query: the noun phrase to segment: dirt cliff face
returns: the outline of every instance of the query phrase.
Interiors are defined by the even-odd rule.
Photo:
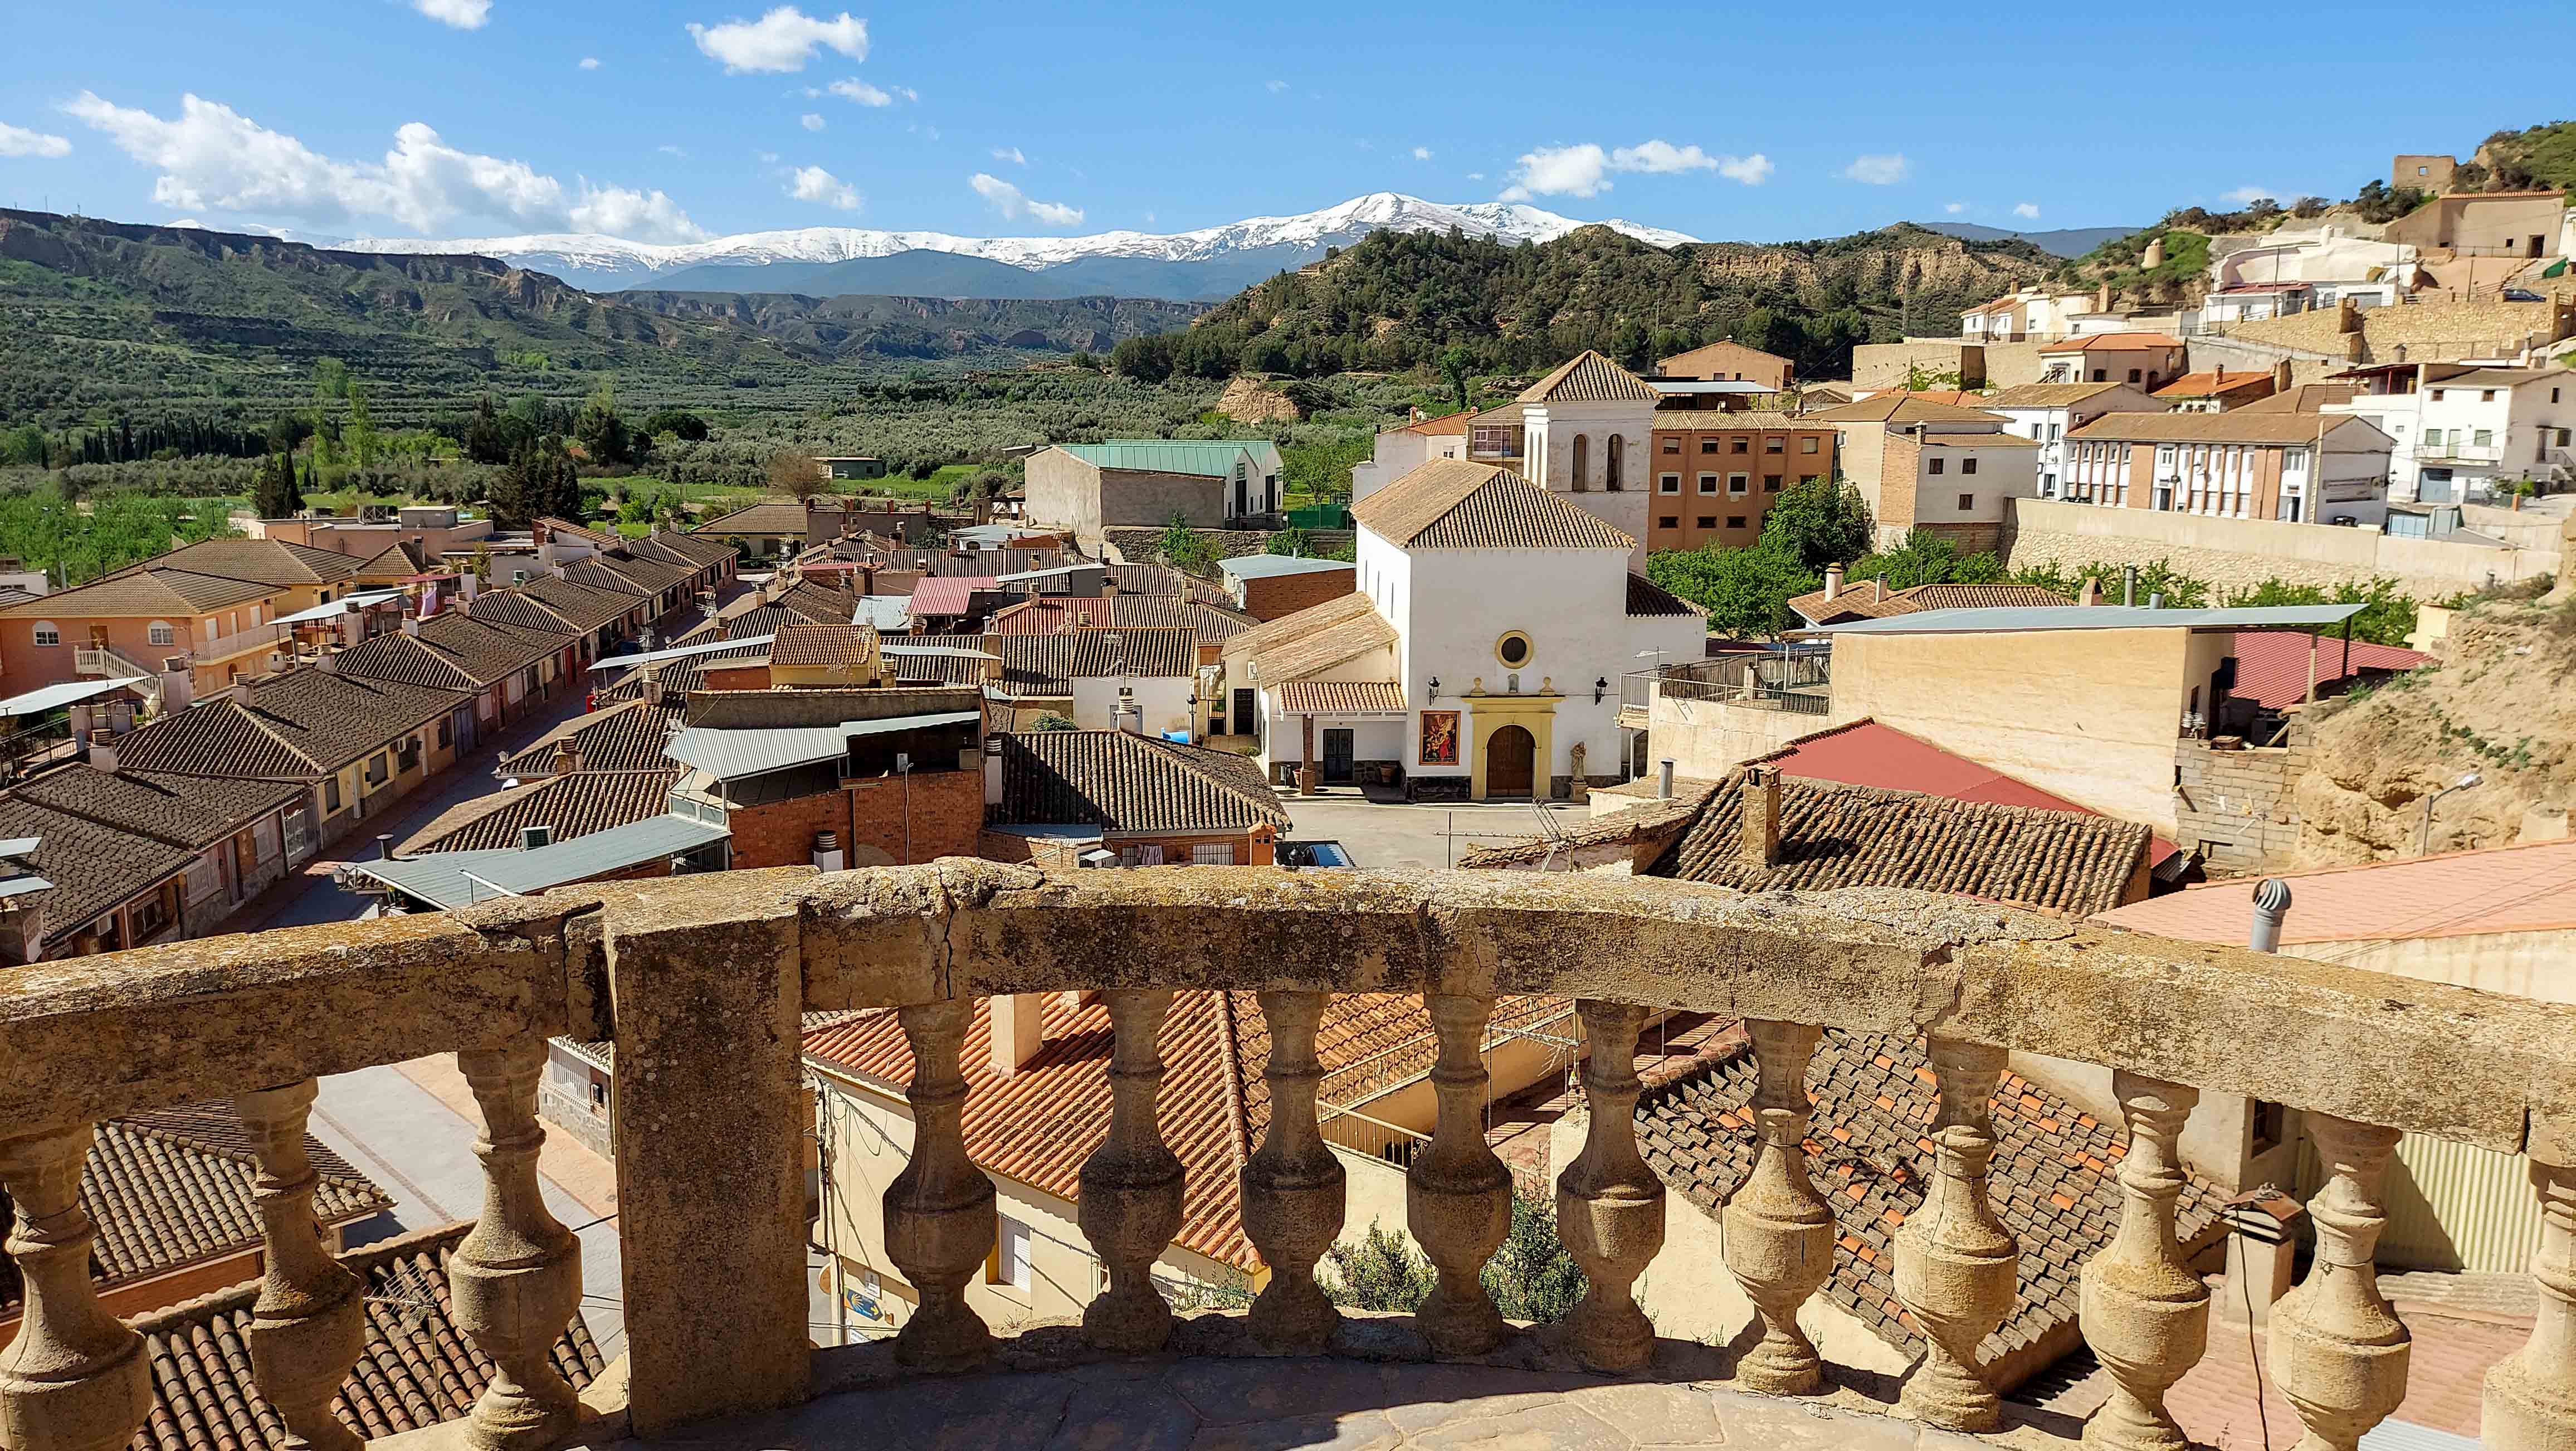
[[[2302,865],[2334,865],[2410,856],[2418,849],[2427,795],[2474,771],[2482,784],[2442,797],[2435,812],[2429,847],[2432,852],[2510,845],[2519,838],[2527,811],[2576,803],[2576,603],[2523,600],[2487,600],[2456,617],[2437,666],[2417,671],[2361,698],[2333,706],[2317,727],[2315,764],[2297,786]]]

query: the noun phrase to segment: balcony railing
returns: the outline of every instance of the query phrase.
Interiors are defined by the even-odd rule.
[[[2414,448],[2413,455],[2417,460],[2430,461],[2448,460],[2462,462],[2494,463],[2503,460],[2503,450],[2501,446],[2489,444],[2419,443]]]
[[[257,650],[265,649],[292,638],[293,626],[271,621],[242,631],[210,639],[192,648],[196,662],[202,664],[217,662]]]
[[[1939,1098],[1928,1209],[1908,1217],[1893,1246],[1895,1295],[1930,1347],[1906,1378],[1897,1410],[1941,1429],[1983,1431],[1999,1418],[1983,1345],[2014,1308],[2018,1245],[1991,1205],[1992,1098],[2010,1052],[2110,1063],[2128,1137],[2118,1238],[2082,1269],[2081,1331],[2116,1385],[2085,1439],[2115,1449],[2180,1444],[2162,1403],[2205,1346],[2210,1297],[2176,1249],[2177,1145],[2202,1094],[2256,1097],[2303,1110],[2327,1179],[2313,1200],[2315,1267],[2270,1312],[2270,1370],[2318,1446],[2350,1448],[2400,1403],[2409,1337],[2370,1268],[2388,1213],[2386,1170],[2402,1129],[2529,1157],[2541,1228],[2536,1329],[2484,1382],[2483,1444],[2518,1451],[2576,1442],[2576,1009],[2334,965],[2118,933],[1949,897],[1885,891],[1743,896],[1661,879],[1456,872],[1062,872],[956,861],[828,875],[781,869],[594,887],[474,909],[172,944],[0,974],[0,1180],[14,1204],[27,1316],[0,1370],[0,1427],[14,1451],[121,1447],[152,1404],[152,1366],[98,1299],[78,1184],[96,1120],[230,1097],[259,1156],[268,1284],[246,1338],[257,1385],[288,1431],[346,1446],[329,1406],[364,1338],[361,1285],[319,1249],[302,1137],[318,1076],[453,1051],[484,1115],[485,1212],[450,1268],[456,1321],[499,1374],[444,1445],[558,1445],[585,1414],[548,1353],[580,1301],[579,1244],[540,1199],[536,1100],[548,1036],[614,1041],[627,1426],[638,1437],[802,1403],[853,1363],[808,1346],[799,1012],[891,1007],[912,1047],[910,1159],[883,1193],[886,1252],[919,1301],[870,1374],[926,1374],[990,1362],[996,1339],[964,1295],[996,1244],[995,1188],[966,1152],[961,1054],[976,996],[1104,989],[1114,1028],[1112,1127],[1082,1168],[1078,1224],[1109,1273],[1081,1326],[1023,1331],[1012,1363],[1155,1354],[1173,1343],[1175,1319],[1151,1272],[1182,1216],[1183,1183],[1154,1119],[1163,1021],[1175,989],[1255,991],[1268,1030],[1268,1124],[1239,1174],[1243,1221],[1269,1272],[1247,1314],[1202,1312],[1182,1345],[1189,1352],[1475,1358],[1517,1340],[1477,1281],[1501,1240],[1512,1180],[1482,1138],[1479,1044],[1499,994],[1573,996],[1589,1046],[1583,1151],[1556,1178],[1556,1222],[1590,1289],[1538,1343],[1607,1374],[1634,1371],[1660,1352],[1632,1286],[1663,1243],[1667,1195],[1634,1140],[1639,1031],[1658,1006],[1744,1017],[1757,1058],[1758,1157],[1723,1211],[1723,1263],[1759,1312],[1732,1388],[1778,1396],[1815,1390],[1825,1367],[1797,1316],[1828,1275],[1836,1222],[1808,1176],[1806,1067],[1824,1027],[1925,1037]],[[1318,1124],[1317,1027],[1333,992],[1423,993],[1438,1046],[1438,1129],[1407,1157],[1409,1228],[1440,1272],[1441,1291],[1393,1332],[1346,1340],[1314,1270],[1343,1223],[1345,1176]]]
[[[1830,656],[1820,653],[1802,654],[1768,654],[1664,665],[1652,678],[1654,688],[1667,699],[1714,702],[1809,715],[1826,715],[1830,708]]]

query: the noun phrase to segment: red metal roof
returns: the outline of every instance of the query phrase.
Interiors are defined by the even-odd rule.
[[[2526,932],[2564,932],[2576,927],[2576,841],[2560,840],[2274,875],[2290,884],[2294,898],[2280,938],[2285,945],[2323,942],[2404,940]],[[2097,920],[2136,931],[2187,940],[2232,943],[2244,940],[2257,879],[2245,878],[2199,886],[2102,913]]]
[[[2364,671],[2399,672],[2434,663],[2432,656],[2413,650],[2358,641],[2347,643],[2339,637],[2320,637],[2298,632],[2246,632],[2235,635],[2234,652],[2239,668],[2232,696],[2253,700],[2267,709],[2278,709],[2306,698],[2311,641],[2315,644],[2316,680],[2320,690]]]
[[[915,587],[911,595],[913,615],[920,616],[963,615],[971,610],[971,594],[979,590],[997,592],[1005,589],[998,577],[951,575],[925,577]]]
[[[1866,719],[1808,736],[1761,760],[1789,776],[1916,792],[1954,799],[2098,815],[2103,814],[1874,720]],[[2178,850],[2175,844],[2157,836],[2148,848],[2150,865],[2160,865]]]

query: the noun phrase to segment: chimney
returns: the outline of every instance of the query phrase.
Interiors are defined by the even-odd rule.
[[[1030,1061],[1044,1046],[1044,1010],[1046,994],[1014,994],[989,997],[991,1066],[997,1077],[1010,1078]]]
[[[2254,952],[2277,953],[2284,919],[2292,901],[2292,893],[2285,883],[2277,879],[2267,879],[2258,886],[2253,897],[2253,910],[2249,935],[2249,948]]]
[[[375,839],[380,860],[395,860],[394,837],[390,834],[378,834]]]
[[[2101,602],[2100,582],[2098,576],[2087,576],[2083,581],[2077,605],[2087,607],[2098,606]]]
[[[836,872],[843,869],[845,859],[839,845],[838,833],[828,830],[818,831],[815,839],[812,857],[813,864],[821,871]]]
[[[2134,565],[2124,565],[2123,570],[2123,607],[2134,607],[2136,600],[2135,596],[2136,590],[2137,570]]]
[[[2275,393],[2288,393],[2293,386],[2290,362],[2286,357],[2276,362],[2273,373]]]
[[[1141,708],[1136,701],[1132,688],[1121,686],[1115,712],[1115,728],[1121,732],[1138,735],[1143,735]]]
[[[2306,1208],[2298,1201],[2266,1185],[2228,1202],[2222,1216],[2230,1231],[2227,1243],[2224,1278],[2210,1302],[2224,1320],[2261,1328],[2267,1324],[2269,1308],[2291,1288]]]
[[[1745,767],[1739,788],[1741,807],[1739,854],[1741,864],[1749,868],[1769,869],[1777,866],[1779,859],[1781,792],[1779,772],[1777,766],[1755,765]]]
[[[1872,603],[1874,604],[1883,602],[1886,594],[1883,577],[1871,579]]]
[[[557,741],[550,765],[551,773],[559,778],[579,772],[582,766],[581,752],[575,737],[567,736]]]
[[[403,634],[417,638],[420,632],[420,622],[417,616],[406,613],[400,621],[400,629]]]
[[[543,824],[523,826],[520,832],[520,849],[530,851],[540,849],[551,844],[551,826]]]
[[[1657,775],[1656,800],[1668,800],[1673,798],[1675,791],[1675,759],[1667,757],[1659,761]]]
[[[1826,598],[1829,602],[1841,593],[1844,580],[1844,566],[1839,563],[1830,563],[1825,567],[1823,590]]]

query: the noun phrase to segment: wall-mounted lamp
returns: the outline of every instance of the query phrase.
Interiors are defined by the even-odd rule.
[[[1608,687],[1606,676],[1597,678],[1594,688],[1594,701],[1596,705],[1603,701]]]
[[[1430,700],[1436,701],[1439,697],[1440,689],[1440,679],[1435,675],[1430,678],[1427,685]]]

